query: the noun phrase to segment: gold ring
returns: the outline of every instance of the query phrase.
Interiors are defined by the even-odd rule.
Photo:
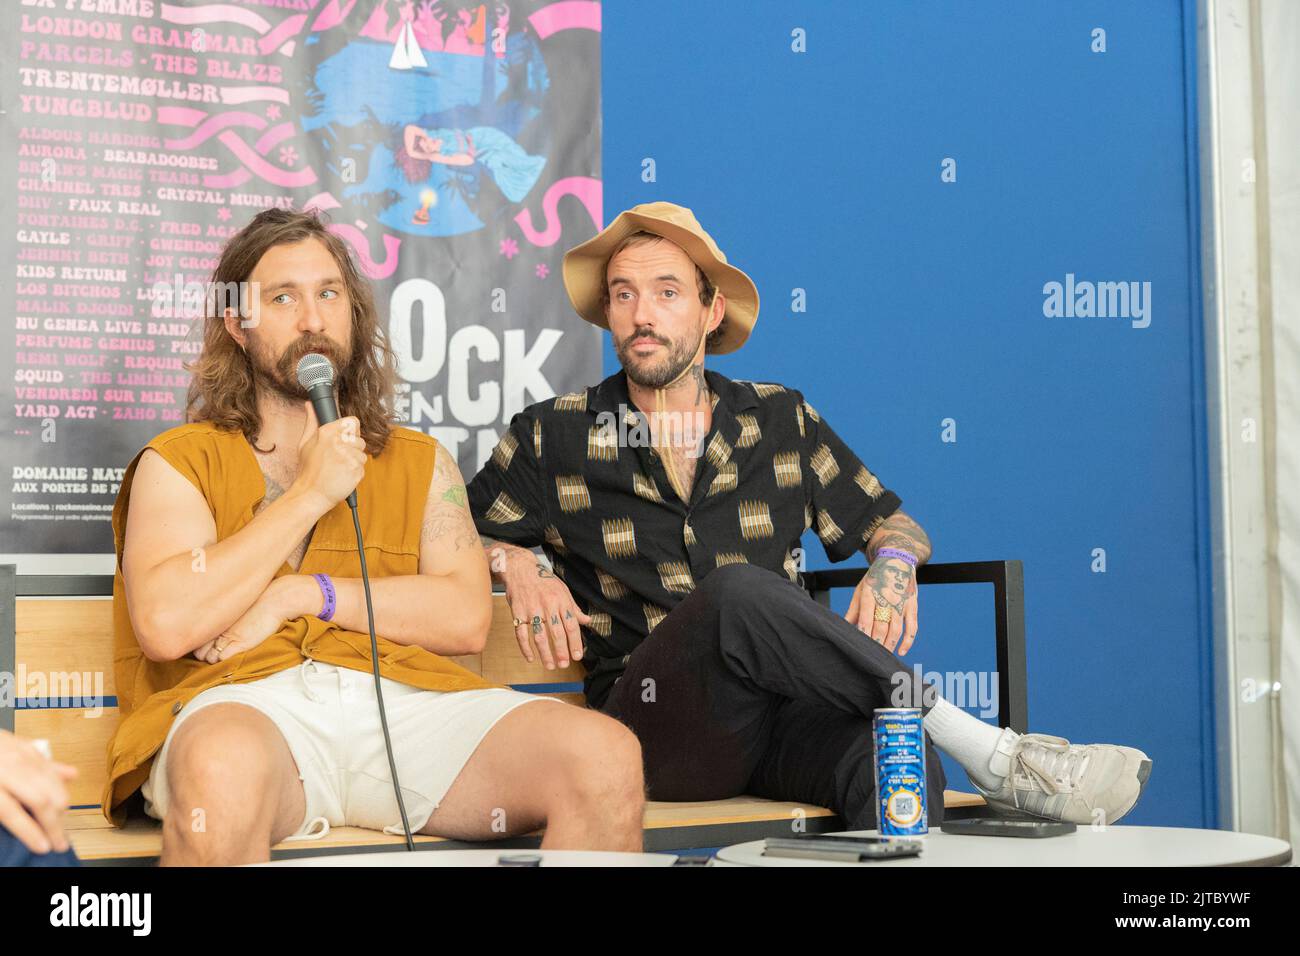
[[[517,618],[513,618],[513,626],[517,628],[518,627],[526,624],[528,622]]]
[[[887,623],[891,621],[893,612],[888,606],[882,605],[876,605],[874,613],[874,620],[878,622]]]

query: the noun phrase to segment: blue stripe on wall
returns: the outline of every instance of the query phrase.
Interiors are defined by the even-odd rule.
[[[1181,0],[1181,22],[1183,42],[1184,128],[1187,171],[1186,186],[1188,217],[1188,298],[1191,308],[1188,362],[1192,370],[1191,423],[1193,440],[1197,574],[1197,614],[1200,642],[1200,681],[1202,697],[1207,703],[1200,715],[1204,815],[1207,827],[1219,827],[1222,819],[1217,780],[1217,758],[1213,621],[1213,572],[1209,494],[1209,444],[1208,430],[1201,258],[1201,223],[1196,31],[1197,13],[1195,0]]]

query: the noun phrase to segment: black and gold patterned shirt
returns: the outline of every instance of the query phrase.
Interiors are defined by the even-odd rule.
[[[700,580],[723,564],[748,562],[785,575],[800,584],[800,539],[809,526],[814,528],[832,562],[851,557],[902,503],[862,463],[797,391],[775,384],[733,381],[706,369],[705,376],[713,395],[712,425],[703,442],[689,503],[683,503],[672,489],[659,453],[650,447],[648,421],[630,400],[623,371],[588,389],[536,403],[515,415],[489,460],[467,487],[471,509],[481,535],[528,548],[541,546],[592,623],[584,628],[587,700],[592,708],[601,706],[631,652]]]

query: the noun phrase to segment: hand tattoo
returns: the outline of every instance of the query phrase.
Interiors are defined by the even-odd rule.
[[[890,558],[883,560],[879,560],[871,565],[865,577],[868,588],[873,592],[877,604],[901,610],[909,595],[912,579],[912,569],[907,563],[898,559]]]

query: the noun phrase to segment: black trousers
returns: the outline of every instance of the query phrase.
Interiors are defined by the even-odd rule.
[[[849,830],[877,827],[872,714],[877,707],[920,706],[925,713],[932,699],[913,684],[913,672],[891,653],[780,574],[745,563],[711,571],[633,652],[602,709],[634,730],[642,746],[649,799],[672,801],[714,800],[745,794],[828,806],[838,812]],[[926,734],[928,818],[932,828],[942,821],[945,778],[939,757]]]

